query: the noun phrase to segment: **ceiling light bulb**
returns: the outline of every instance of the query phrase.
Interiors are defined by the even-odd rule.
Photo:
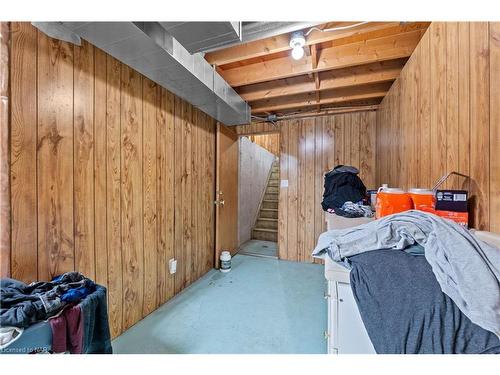
[[[295,46],[292,50],[292,57],[296,60],[297,60],[301,59],[304,55],[304,51],[303,47],[299,46]]]
[[[290,44],[289,44],[292,49],[292,57],[296,60],[297,60],[301,59],[304,55],[304,50],[303,48],[305,44],[305,37],[303,33],[304,32],[299,31],[293,33],[290,40]]]

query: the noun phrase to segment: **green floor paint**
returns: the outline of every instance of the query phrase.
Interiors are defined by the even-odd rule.
[[[323,295],[326,286],[321,265],[282,261],[274,259],[237,255],[232,259],[232,271],[226,274],[213,270],[154,312],[125,332],[113,341],[114,353],[326,353],[326,342],[323,336],[327,323],[327,307]]]
[[[255,240],[250,240],[240,246],[238,254],[243,255],[250,255],[268,257],[272,257],[277,258],[277,243],[269,241]]]

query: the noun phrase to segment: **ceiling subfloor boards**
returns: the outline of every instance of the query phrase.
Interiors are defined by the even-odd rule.
[[[358,22],[332,22],[304,31],[306,41],[304,57],[298,60],[293,59],[290,52],[290,34],[284,34],[219,50],[205,55],[206,60],[214,65],[221,75],[252,108],[252,114],[266,115],[271,114],[281,115],[292,112],[314,111],[318,112],[352,103],[359,105],[377,105],[386,94],[429,26],[429,22],[368,22],[355,27],[331,31],[321,31],[317,29],[329,29],[333,27],[354,25]]]

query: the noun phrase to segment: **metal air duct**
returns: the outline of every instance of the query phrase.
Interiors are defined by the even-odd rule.
[[[158,22],[62,22],[63,26],[104,51],[185,100],[225,125],[250,124],[250,107],[205,60],[201,54],[191,54],[171,35]]]

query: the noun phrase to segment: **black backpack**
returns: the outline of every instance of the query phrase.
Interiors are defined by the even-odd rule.
[[[339,165],[325,175],[324,182],[324,191],[322,205],[323,210],[326,211],[329,209],[340,209],[345,202],[350,201],[355,203],[364,199],[366,195],[366,188],[362,181],[358,176],[359,171],[357,168],[350,166]]]

